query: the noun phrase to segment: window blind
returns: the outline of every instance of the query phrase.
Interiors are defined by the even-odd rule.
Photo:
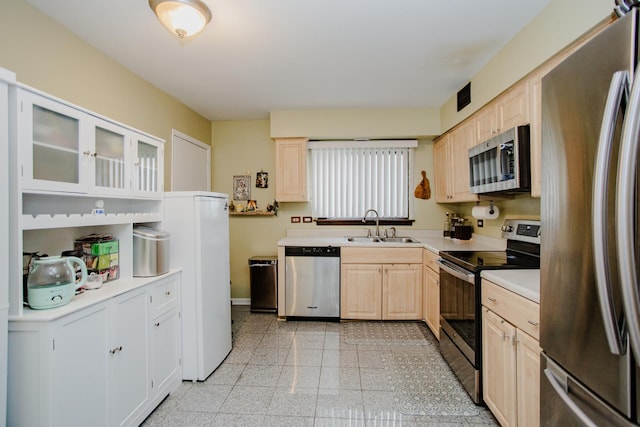
[[[407,141],[388,143],[386,147],[383,140],[364,147],[362,141],[358,144],[338,144],[331,142],[310,144],[310,169],[313,215],[318,218],[361,218],[368,209],[376,209],[381,218],[409,218],[410,213],[409,180],[412,155],[416,141]]]

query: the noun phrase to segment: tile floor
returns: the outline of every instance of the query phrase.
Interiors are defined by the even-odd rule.
[[[497,426],[496,420],[486,408],[474,406],[438,353],[436,340],[421,322],[346,322],[278,321],[273,314],[250,313],[248,306],[234,306],[232,310],[233,326],[233,349],[222,365],[205,382],[185,382],[148,417],[143,426],[460,426]]]

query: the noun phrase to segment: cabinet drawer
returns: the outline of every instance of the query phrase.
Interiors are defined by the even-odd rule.
[[[174,276],[157,283],[152,289],[150,298],[152,319],[179,305],[180,304],[179,293],[179,285],[178,276]]]
[[[537,340],[539,339],[539,327],[540,317],[539,304],[522,297],[483,278],[482,283],[482,304],[489,309],[531,336]]]
[[[414,247],[410,248],[380,248],[358,247],[347,247],[342,249],[341,256],[341,263],[347,263],[370,264],[389,264],[393,263],[412,264],[422,264],[422,253],[423,249]]]
[[[439,267],[436,261],[440,258],[438,254],[436,254],[427,249],[423,249],[423,261],[424,265],[425,265],[431,269],[436,272],[439,272]]]

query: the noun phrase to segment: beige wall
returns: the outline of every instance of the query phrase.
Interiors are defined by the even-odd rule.
[[[191,110],[181,103],[129,71],[88,44],[22,0],[2,0],[0,22],[0,66],[16,73],[18,81],[165,140],[165,188],[169,190],[171,157],[171,130],[174,128],[207,144],[211,139],[210,121]]]
[[[231,194],[233,175],[251,175],[252,182],[251,197],[257,201],[258,207],[263,208],[275,198],[274,174],[275,162],[275,147],[270,135],[270,122],[266,120],[254,121],[221,121],[212,123],[213,177],[212,190]],[[314,224],[291,224],[290,216],[311,216],[311,203],[281,203],[277,217],[230,216],[232,298],[248,298],[250,294],[248,259],[254,255],[277,255],[277,241],[284,237],[288,228],[326,230],[329,226],[318,226]],[[415,200],[415,220],[413,228],[420,229],[441,229],[447,207],[436,204],[433,198],[429,200]],[[417,185],[421,179],[420,171],[425,170],[429,179],[433,182],[433,142],[426,140],[420,141],[415,153],[415,175],[412,185]],[[267,189],[255,188],[255,174],[262,170],[269,173],[270,183]],[[328,135],[336,138],[341,135]]]
[[[451,128],[505,90],[587,31],[611,15],[613,8],[613,1],[597,0],[550,0],[549,5],[528,25],[519,33],[471,79],[472,93],[472,102],[460,112],[456,112],[456,95],[452,96],[441,109],[441,128],[443,132]]]
[[[440,134],[440,114],[439,109],[370,109],[366,110],[321,110],[277,111],[271,112],[271,137],[294,137],[305,136],[312,139],[345,138],[414,138],[422,136],[436,136]]]

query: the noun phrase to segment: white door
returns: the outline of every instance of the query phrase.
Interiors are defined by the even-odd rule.
[[[174,130],[172,140],[172,191],[210,191],[211,184],[210,163],[211,147],[193,138]]]

